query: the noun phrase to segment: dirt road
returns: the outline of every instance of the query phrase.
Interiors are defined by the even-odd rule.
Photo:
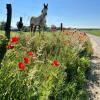
[[[89,73],[88,74],[88,82],[87,82],[89,94],[91,94],[89,96],[89,100],[100,100],[100,37],[99,37],[92,35],[88,35],[91,41],[93,47],[94,53],[93,57],[91,61],[91,69]]]

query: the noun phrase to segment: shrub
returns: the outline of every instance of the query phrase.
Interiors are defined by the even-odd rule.
[[[93,51],[92,46],[90,42],[90,40],[88,40],[84,43],[83,48],[84,49],[81,49],[79,53],[80,57],[84,56],[91,57],[93,55]]]

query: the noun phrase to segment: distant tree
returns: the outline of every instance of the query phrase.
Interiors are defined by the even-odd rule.
[[[4,30],[5,28],[5,24],[7,23],[3,21],[1,22],[0,23],[0,30]]]
[[[46,31],[49,32],[50,32],[51,28],[50,27],[46,27]]]
[[[57,30],[60,30],[62,28],[58,27],[57,26]]]
[[[30,31],[30,27],[28,26],[23,26],[22,30],[25,32],[29,32]]]

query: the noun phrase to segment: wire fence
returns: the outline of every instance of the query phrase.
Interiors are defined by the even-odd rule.
[[[20,17],[23,17],[23,24],[26,26],[28,26],[30,22],[30,17],[31,19],[32,15],[30,15],[25,12],[16,10],[17,9],[12,9],[12,26],[14,24],[15,27],[16,25],[16,24],[19,20]],[[2,9],[4,10],[0,10],[0,22],[6,22],[6,16],[7,14],[6,9]],[[31,9],[32,11],[34,10],[32,9]]]

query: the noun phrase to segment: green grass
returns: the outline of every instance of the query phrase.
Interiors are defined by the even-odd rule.
[[[96,36],[100,36],[100,29],[80,29],[80,30],[89,34],[96,35]],[[11,36],[16,35],[19,33],[17,32],[11,32]],[[51,36],[52,33],[50,32],[46,32],[47,35],[50,36]],[[23,32],[20,34],[25,34],[23,33],[27,34],[25,33],[30,34],[29,32],[28,32]],[[2,33],[5,34],[3,33],[5,32],[0,30],[0,33]],[[34,33],[37,34],[38,34],[38,32]],[[49,34],[47,34],[47,33],[48,33]]]
[[[90,34],[98,36],[100,36],[100,29],[84,29],[80,30]]]
[[[11,36],[22,35],[22,34],[25,35],[30,35],[32,33],[28,32],[12,32],[11,30],[10,36],[13,37]],[[51,37],[53,33],[51,32],[44,32],[45,35],[46,33],[46,36]],[[5,34],[5,32],[0,30],[0,34]],[[39,32],[35,32],[35,35],[39,35]],[[55,32],[55,34],[58,33],[56,34],[60,33],[60,31],[56,31],[58,32]],[[42,33],[42,34],[43,34],[44,33]]]

